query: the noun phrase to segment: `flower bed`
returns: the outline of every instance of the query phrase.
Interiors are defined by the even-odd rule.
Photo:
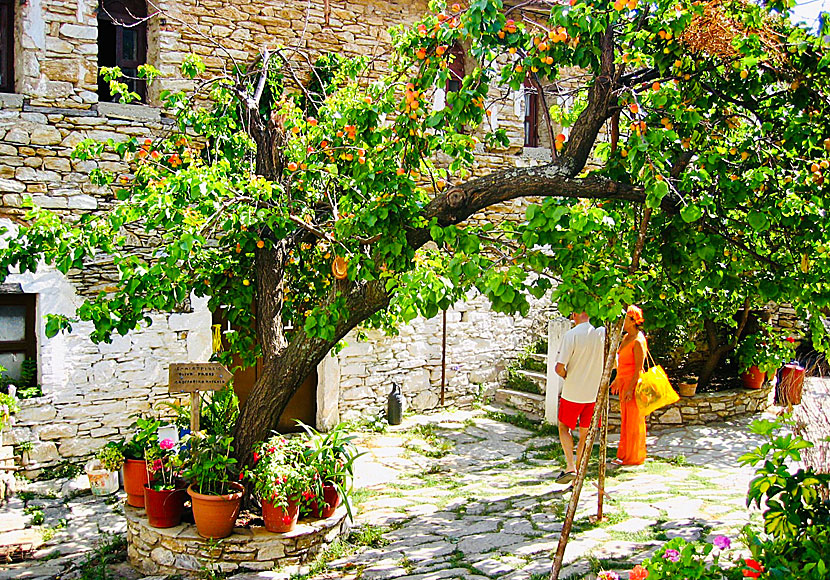
[[[691,425],[699,425],[723,421],[749,414],[763,412],[771,406],[773,388],[770,383],[765,383],[761,389],[753,390],[740,388],[708,393],[698,393],[691,397],[681,397],[677,403],[657,410],[647,418],[648,431]],[[609,425],[619,426],[619,399],[612,396]]]
[[[159,529],[150,527],[143,509],[125,505],[125,514],[127,521],[127,534],[128,554],[131,564],[147,575],[183,574],[194,578],[204,566],[224,573],[248,570],[268,570],[278,566],[293,566],[305,563],[343,534],[347,532],[350,526],[345,507],[339,507],[331,517],[324,519],[313,518],[301,520],[293,531],[286,533],[270,533],[263,527],[235,528],[229,537],[216,541],[209,541],[199,536],[193,523],[183,523],[173,528]]]

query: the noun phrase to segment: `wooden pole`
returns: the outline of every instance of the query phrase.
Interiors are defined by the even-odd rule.
[[[572,493],[561,532],[549,580],[558,580],[564,558],[564,554],[572,527],[579,501],[580,494],[584,483],[590,459],[590,453],[599,430],[599,421],[601,413],[594,413],[586,438],[585,451],[579,458],[579,463],[577,467],[577,476],[573,483]],[[600,393],[596,404],[601,409],[607,405],[611,370],[613,366],[613,359],[610,353],[616,353],[621,340],[624,316],[615,322],[611,331],[610,343],[602,375]]]
[[[564,558],[564,553],[566,548],[579,500],[580,493],[584,483],[590,458],[590,453],[585,451],[580,458],[569,504],[553,563],[549,580],[558,580]],[[616,321],[611,331],[610,342],[608,349],[601,381],[601,386],[597,404],[601,409],[607,407],[608,403],[611,371],[614,359],[622,339],[622,333],[625,315]],[[652,208],[646,208],[643,213],[629,271],[633,273],[638,269],[647,230],[652,212]],[[599,414],[595,412],[586,439],[586,450],[592,449],[598,430]],[[606,448],[607,440],[601,443],[602,448]],[[601,498],[604,492],[604,488],[600,493]],[[607,425],[607,418],[603,424]]]
[[[194,434],[200,429],[200,397],[198,391],[190,392],[190,401],[191,405],[190,414],[190,425],[191,433]]]
[[[600,442],[599,459],[597,487],[598,491],[598,500],[596,520],[598,522],[603,520],[603,505],[605,493],[605,484],[607,453],[608,421],[610,397],[606,397],[605,402],[600,409]],[[611,354],[610,348],[605,355],[606,361]],[[606,333],[611,331],[610,327],[606,326]],[[605,345],[608,346],[608,340]]]

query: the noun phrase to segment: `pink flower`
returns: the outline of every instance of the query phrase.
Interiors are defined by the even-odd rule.
[[[724,550],[729,548],[731,544],[731,540],[728,537],[721,535],[715,537],[712,543],[720,550]]]
[[[675,563],[679,562],[680,558],[680,554],[679,551],[673,549],[669,549],[663,554],[663,558]]]
[[[603,571],[598,574],[597,580],[619,580],[619,576],[616,572],[610,571]]]
[[[163,465],[163,463],[161,459],[157,459],[153,461],[152,468],[153,471],[158,471],[162,469]]]
[[[175,445],[175,443],[172,439],[168,438],[161,440],[159,444],[160,448],[164,450],[168,450],[172,449]]]

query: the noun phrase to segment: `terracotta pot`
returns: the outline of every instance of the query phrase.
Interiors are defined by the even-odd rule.
[[[751,389],[760,389],[764,382],[766,374],[759,370],[757,366],[753,365],[745,372],[740,375],[744,387]]]
[[[262,509],[265,528],[270,532],[281,533],[289,532],[294,529],[299,518],[299,506],[297,502],[289,502],[287,510],[281,506],[275,506],[270,502],[262,500]]]
[[[169,528],[179,525],[181,522],[186,496],[186,490],[182,488],[170,490],[162,490],[158,491],[146,486],[144,487],[145,501],[145,508],[149,525],[155,528]]]
[[[127,495],[127,502],[130,506],[142,508],[145,506],[144,495],[144,486],[149,483],[149,475],[146,468],[146,461],[140,460],[126,459],[123,468],[123,476],[124,488]]]
[[[680,396],[685,397],[691,397],[695,395],[697,386],[697,383],[683,382],[678,383],[678,392]]]
[[[340,504],[342,499],[338,490],[334,485],[323,485],[323,498],[325,503],[321,509],[317,507],[315,501],[314,511],[318,517],[324,518],[328,518],[332,516],[337,508]]]
[[[186,490],[192,499],[193,512],[197,530],[200,536],[211,539],[224,538],[231,534],[239,513],[244,487],[238,483],[232,482],[228,485],[236,491],[223,495],[208,495],[197,492],[192,485]]]

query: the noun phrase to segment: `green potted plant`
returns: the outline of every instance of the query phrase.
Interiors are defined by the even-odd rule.
[[[246,479],[250,482],[252,491],[261,503],[264,522],[267,530],[279,533],[291,531],[295,526],[299,517],[299,504],[301,499],[310,500],[315,497],[314,486],[319,487],[319,480],[315,481],[316,471],[308,462],[309,449],[304,440],[298,437],[288,439],[278,435],[258,445],[253,454],[253,465],[245,473]]]
[[[119,488],[118,473],[124,465],[124,457],[120,445],[115,442],[108,442],[105,446],[98,450],[94,458],[86,464],[85,469],[93,495],[105,496],[117,492]]]
[[[158,439],[158,430],[161,425],[160,420],[138,416],[130,428],[133,432],[132,436],[121,444],[121,448],[124,458],[123,474],[124,478],[124,488],[127,495],[127,502],[130,506],[144,508],[144,486],[150,481],[144,454],[146,449],[157,443]]]
[[[185,488],[182,483],[182,477],[186,461],[186,449],[179,443],[167,437],[151,445],[145,452],[148,471],[151,476],[149,483],[144,485],[145,507],[150,527],[167,528],[177,526],[181,521],[186,497]]]
[[[764,334],[753,334],[746,337],[742,340],[736,351],[737,358],[742,381],[746,388],[759,389],[767,378],[771,378],[781,366],[792,359],[795,353],[795,343],[791,336],[785,338],[775,334],[768,329]]]
[[[352,517],[351,507],[348,496],[351,490],[351,485],[354,473],[354,462],[361,455],[353,443],[355,436],[348,433],[346,423],[340,423],[328,432],[322,433],[311,427],[302,423],[298,422],[306,432],[309,442],[310,452],[307,456],[310,463],[317,472],[321,488],[317,499],[318,503],[317,516],[322,517],[330,517],[342,500],[345,504],[348,514]]]
[[[234,479],[236,459],[231,456],[233,452],[233,437],[229,435],[206,434],[203,430],[189,436],[191,448],[191,465],[185,476],[192,482],[187,491],[191,498],[195,522],[199,533],[202,537],[214,539],[227,537],[231,534],[240,508],[244,487]]]
[[[683,375],[678,382],[678,392],[680,396],[687,397],[691,397],[695,395],[697,387],[698,381],[697,377],[693,375]]]

